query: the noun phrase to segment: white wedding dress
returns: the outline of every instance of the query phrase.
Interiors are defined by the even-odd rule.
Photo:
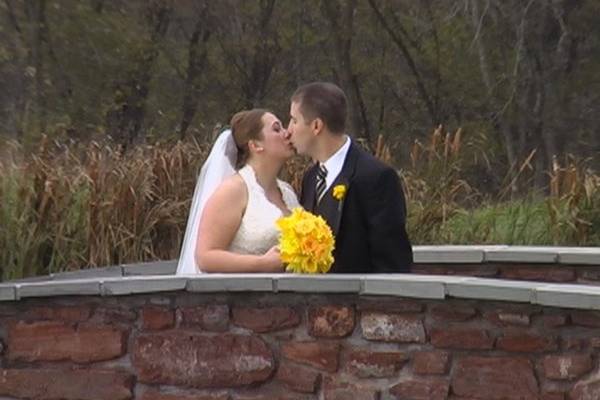
[[[198,229],[203,210],[207,200],[223,181],[236,173],[234,166],[237,155],[237,149],[230,130],[225,130],[220,134],[200,172],[193,198],[176,273],[178,275],[189,275],[202,274],[201,270],[197,268],[195,260],[195,250],[198,237]],[[282,210],[268,200],[262,187],[258,184],[254,171],[251,166],[247,165],[237,172],[245,182],[248,192],[248,202],[239,228],[228,250],[236,253],[258,255],[263,254],[278,243],[279,232],[276,226],[276,220],[283,216]],[[290,211],[299,205],[297,197],[291,186],[283,181],[277,181],[285,205]]]
[[[236,253],[260,255],[265,253],[273,246],[277,245],[279,236],[279,232],[276,226],[276,221],[284,215],[281,209],[267,199],[266,195],[262,187],[258,183],[254,171],[251,166],[247,165],[238,171],[238,173],[246,184],[248,192],[248,202],[239,228],[230,246],[229,250]],[[291,211],[294,208],[300,206],[296,194],[290,185],[278,179],[277,182],[287,209]]]

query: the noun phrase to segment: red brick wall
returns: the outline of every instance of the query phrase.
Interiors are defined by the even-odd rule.
[[[181,293],[101,298],[84,297],[35,299],[0,305],[2,351],[0,374],[0,397],[32,399],[257,400],[285,400],[470,399],[600,399],[600,370],[597,365],[600,348],[600,312],[559,309],[512,303],[456,300],[436,301],[394,298],[329,295],[264,294],[200,295]]]
[[[453,275],[520,280],[563,283],[600,284],[600,266],[575,266],[560,264],[537,264],[497,263],[486,263],[482,264],[417,264],[413,265],[412,272],[418,274]]]

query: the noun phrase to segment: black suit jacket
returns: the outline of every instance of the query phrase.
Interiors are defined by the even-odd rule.
[[[323,196],[320,202],[316,205],[315,192],[317,164],[313,165],[304,175],[300,202],[305,209],[323,217],[327,221],[335,236],[334,263],[330,271],[334,273],[378,273],[409,272],[413,259],[411,245],[405,228],[406,212],[405,200],[399,177],[395,170],[369,154],[352,141],[340,173],[334,182]],[[338,185],[346,185],[347,191],[343,200],[339,201],[333,197],[333,188]]]

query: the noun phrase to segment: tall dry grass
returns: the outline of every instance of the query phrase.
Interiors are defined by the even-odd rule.
[[[552,228],[552,235],[555,242],[575,243],[585,245],[599,245],[594,238],[600,236],[600,176],[595,174],[582,160],[578,160],[571,156],[567,156],[562,165],[556,157],[553,160],[553,167],[549,173],[550,185],[550,196],[546,199],[546,203]]]
[[[561,165],[555,158],[552,170],[548,172],[548,194],[532,188],[518,198],[507,201],[508,194],[513,194],[515,186],[526,187],[531,180],[531,166],[536,155],[535,149],[518,165],[510,169],[509,174],[498,180],[503,183],[493,193],[470,176],[469,171],[475,169],[493,170],[487,151],[488,146],[484,138],[475,137],[465,140],[460,129],[454,132],[445,132],[441,126],[431,133],[426,144],[416,141],[410,150],[410,167],[402,172],[409,210],[408,227],[413,243],[432,244],[495,244],[600,246],[600,176],[589,168],[590,160],[579,160],[569,155]]]
[[[410,152],[410,167],[402,172],[407,200],[409,207],[408,224],[413,241],[420,243],[428,243],[436,241],[444,224],[455,215],[458,210],[474,201],[479,196],[477,192],[463,177],[463,170],[469,159],[469,154],[482,152],[477,141],[464,142],[461,129],[451,132],[444,132],[443,127],[439,126],[430,135],[428,143],[414,142]]]
[[[26,155],[21,147],[14,143],[8,144],[12,149],[0,164],[0,264],[3,280],[64,270],[148,260],[177,258],[197,173],[205,157],[206,148],[194,142],[147,146],[142,146],[125,155],[109,144],[91,143],[84,147],[73,145],[69,146],[44,140],[32,154]]]
[[[174,258],[178,256],[197,174],[210,146],[191,141],[140,146],[124,154],[110,143],[64,144],[44,139],[36,149],[25,149],[14,142],[0,143],[0,265],[3,280],[74,269],[131,262]],[[410,151],[410,162],[401,172],[407,197],[409,234],[414,244],[482,243],[600,245],[600,177],[587,167],[585,162],[569,158],[561,163],[557,160],[549,174],[550,196],[533,193],[515,201],[498,201],[498,197],[489,196],[472,176],[472,171],[490,168],[484,138],[474,136],[466,139],[462,131],[448,132],[438,126],[424,142],[415,142]],[[289,162],[283,177],[299,190],[302,174],[308,163],[306,159],[296,158]],[[393,163],[394,146],[379,137],[372,147],[376,156],[388,163]],[[512,176],[498,192],[498,196],[516,182]]]

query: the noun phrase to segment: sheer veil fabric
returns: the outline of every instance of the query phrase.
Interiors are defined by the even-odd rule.
[[[237,173],[235,167],[237,156],[237,148],[231,130],[227,129],[220,134],[212,148],[211,151],[200,172],[195,189],[185,232],[176,274],[179,275],[188,275],[199,274],[203,272],[197,267],[195,260],[195,250],[198,237],[198,230],[203,209],[207,201],[221,183],[227,178]]]

